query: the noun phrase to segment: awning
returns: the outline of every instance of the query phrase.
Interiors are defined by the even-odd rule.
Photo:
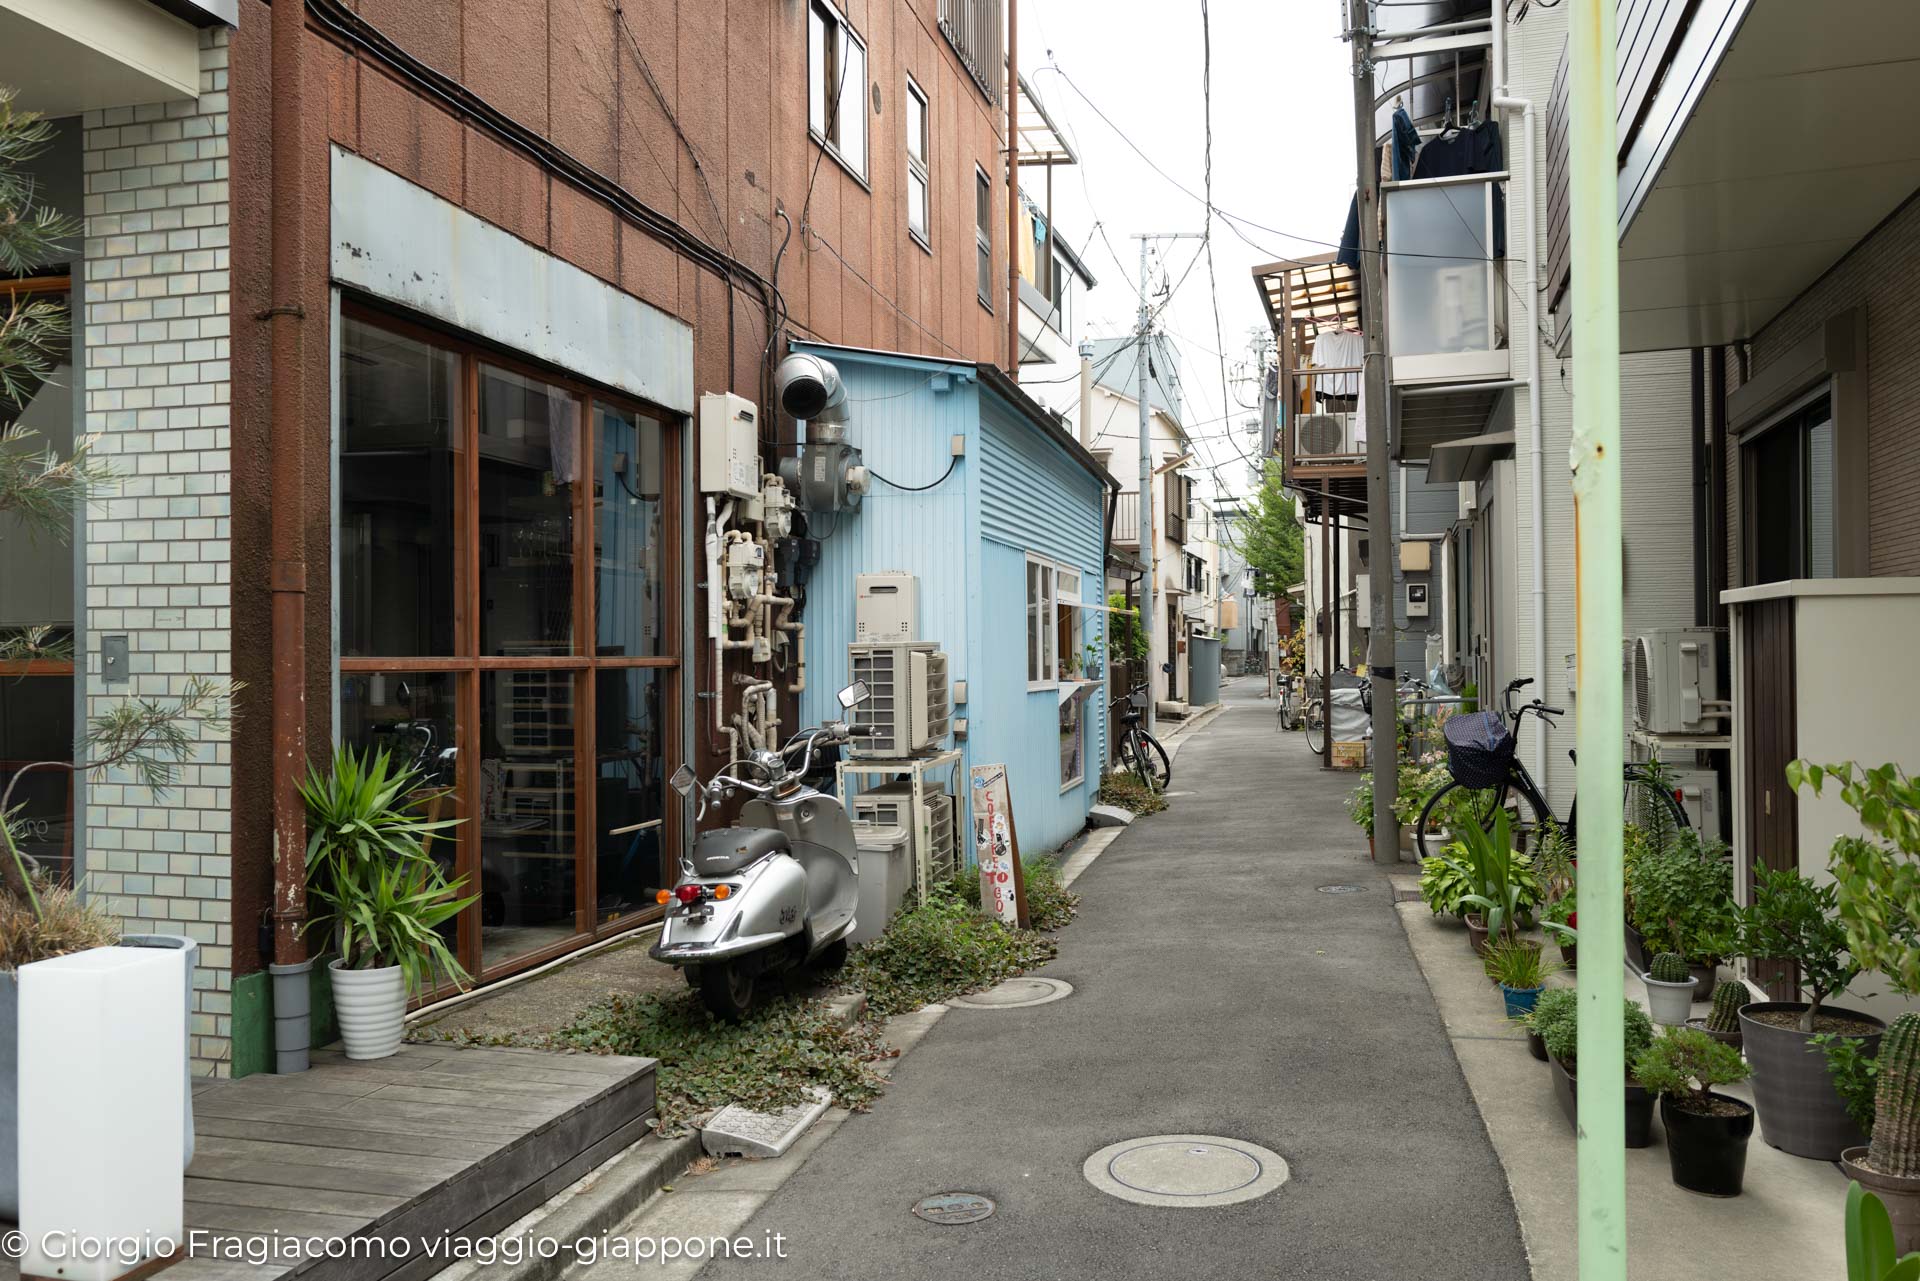
[[[1485,478],[1495,461],[1514,456],[1515,431],[1507,430],[1478,435],[1435,444],[1428,457],[1426,479],[1428,483],[1477,482]]]

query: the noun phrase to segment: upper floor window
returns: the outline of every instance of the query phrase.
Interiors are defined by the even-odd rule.
[[[824,0],[811,0],[808,53],[809,81],[809,130],[850,170],[864,180],[867,172],[865,89],[866,83],[866,48],[842,15]]]
[[[994,103],[1000,103],[1002,90],[1000,78],[1004,71],[1004,29],[1001,0],[938,0],[938,26],[984,94]]]
[[[930,188],[928,104],[924,91],[909,76],[906,81],[905,110],[907,168],[907,218],[909,231],[924,245],[929,241],[929,192]]]
[[[993,292],[992,253],[992,183],[984,170],[976,165],[976,225],[977,291],[980,302],[991,311]]]

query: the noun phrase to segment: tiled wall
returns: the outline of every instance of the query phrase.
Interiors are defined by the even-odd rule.
[[[227,88],[228,31],[216,28],[201,35],[199,99],[90,112],[83,119],[85,195],[84,345],[86,430],[118,478],[90,509],[85,527],[87,704],[90,717],[124,696],[174,698],[193,677],[224,681],[231,673]],[[184,934],[200,942],[190,1046],[197,1072],[225,1075],[230,1057],[231,1003],[230,742],[227,734],[203,730],[175,785],[159,796],[118,773],[86,788],[84,872],[89,893],[134,932]],[[102,674],[102,639],[126,635],[131,650],[128,681],[108,686]]]

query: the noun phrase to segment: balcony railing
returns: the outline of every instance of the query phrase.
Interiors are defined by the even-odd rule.
[[[1386,183],[1387,244],[1386,283],[1390,367],[1396,383],[1509,377],[1505,265],[1505,172]]]

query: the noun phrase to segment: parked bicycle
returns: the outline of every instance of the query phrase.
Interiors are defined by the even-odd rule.
[[[1319,676],[1309,676],[1308,681],[1308,696],[1301,718],[1309,748],[1315,755],[1324,755],[1327,749],[1330,718],[1327,680]],[[1371,716],[1371,690],[1368,682],[1361,680],[1355,688],[1359,689],[1363,712]],[[1355,676],[1350,668],[1341,665],[1335,669],[1335,676]]]
[[[1443,725],[1451,780],[1430,797],[1415,825],[1415,843],[1421,858],[1438,853],[1447,841],[1447,824],[1464,813],[1492,832],[1497,814],[1503,809],[1511,812],[1516,846],[1531,851],[1545,824],[1556,823],[1572,840],[1576,832],[1578,797],[1574,798],[1563,824],[1516,753],[1520,722],[1530,714],[1549,727],[1564,710],[1535,699],[1514,711],[1513,694],[1533,682],[1531,677],[1511,681],[1502,692],[1502,712],[1455,713]],[[1636,802],[1662,807],[1676,828],[1689,827],[1686,813],[1662,781],[1657,767],[1627,762],[1623,771],[1623,811]]]
[[[1169,786],[1171,778],[1170,759],[1162,744],[1142,727],[1143,712],[1135,700],[1146,695],[1147,687],[1143,684],[1114,702],[1120,727],[1116,743],[1116,754],[1122,769],[1132,773],[1145,785],[1155,791],[1163,791]]]

